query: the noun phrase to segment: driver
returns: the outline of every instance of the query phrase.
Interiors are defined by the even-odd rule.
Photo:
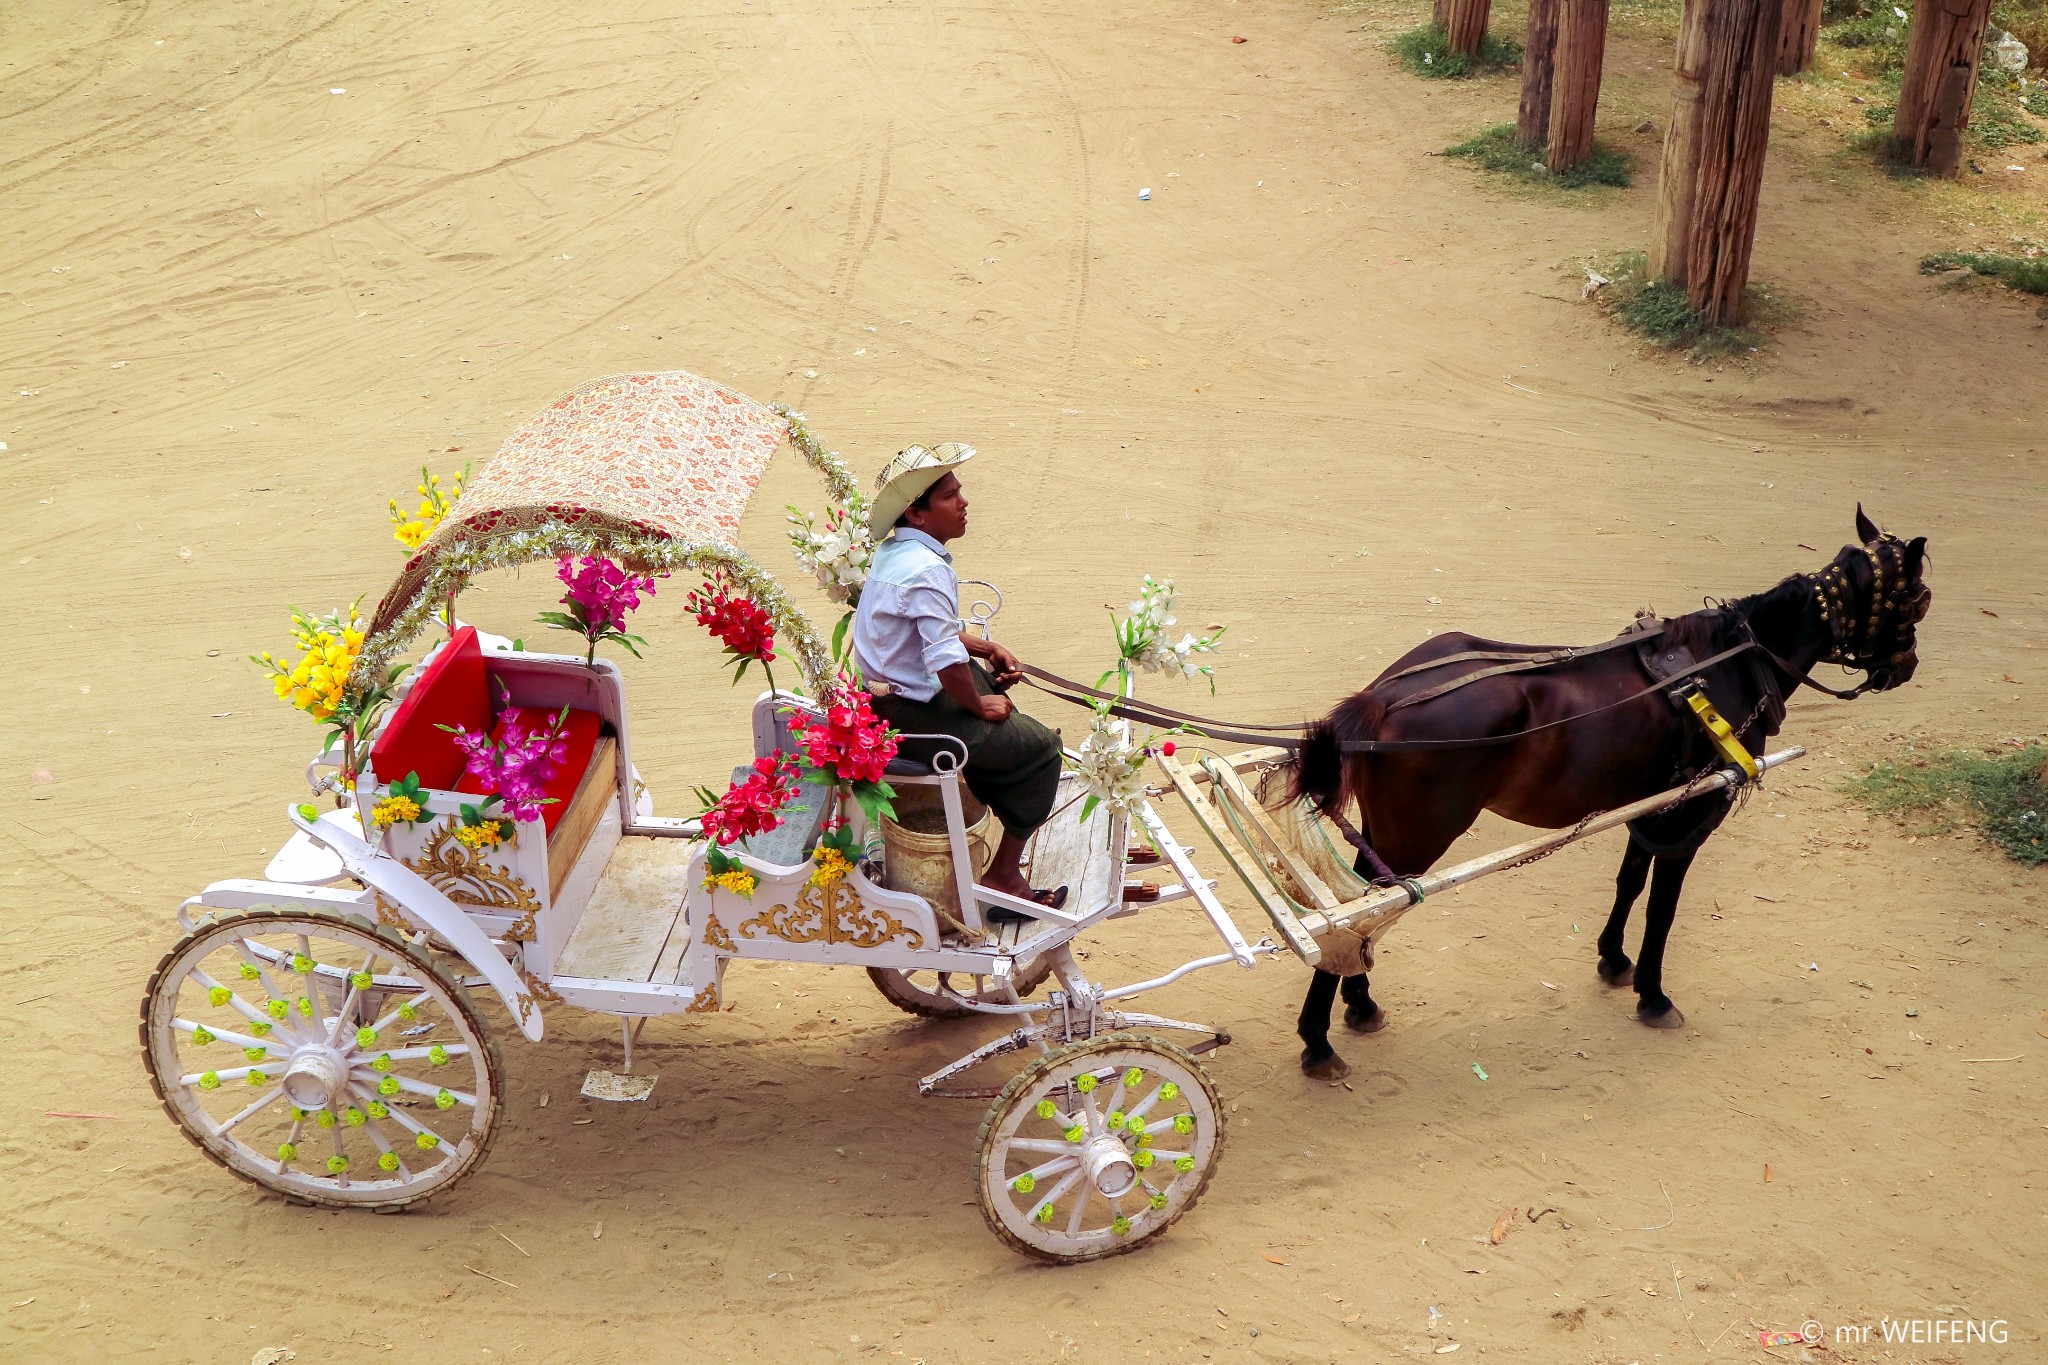
[[[970,791],[995,813],[1004,835],[979,883],[988,888],[1056,909],[1065,904],[1068,887],[1032,890],[1020,869],[1026,842],[1054,808],[1063,753],[1058,734],[1016,708],[1002,692],[1023,678],[1021,662],[1008,649],[962,629],[958,604],[959,581],[946,545],[966,533],[969,504],[955,471],[975,454],[968,445],[949,442],[929,448],[913,444],[884,466],[870,510],[870,524],[879,540],[858,604],[852,633],[854,659],[872,695],[875,714],[905,734],[943,734],[962,740],[969,755],[963,772]],[[996,920],[1023,918],[998,906],[987,917]]]

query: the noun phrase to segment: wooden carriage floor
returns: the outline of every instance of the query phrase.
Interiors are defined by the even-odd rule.
[[[688,931],[682,921],[688,863],[701,845],[697,840],[629,835],[620,839],[587,906],[555,964],[554,975],[614,981],[674,981],[680,972]]]

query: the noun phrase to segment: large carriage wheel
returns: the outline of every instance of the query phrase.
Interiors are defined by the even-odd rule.
[[[883,997],[910,1014],[930,1018],[959,1018],[978,1013],[977,1009],[958,1002],[940,991],[941,984],[971,1002],[1000,1005],[1010,1003],[1007,993],[997,990],[988,976],[918,970],[906,971],[887,968],[868,968],[868,975]],[[1051,955],[1047,953],[1017,962],[1012,975],[1013,987],[1020,998],[1034,992],[1052,973]]]
[[[479,1164],[494,1135],[504,1092],[501,1061],[467,992],[419,949],[359,916],[296,908],[262,908],[223,914],[195,929],[163,956],[141,1006],[140,1040],[153,1087],[170,1115],[207,1155],[239,1176],[298,1201],[333,1206],[393,1210],[444,1190]]]
[[[1114,1033],[1055,1049],[1011,1080],[995,1101],[977,1136],[978,1193],[985,1220],[998,1237],[1023,1254],[1055,1262],[1080,1262],[1126,1252],[1159,1235],[1196,1203],[1212,1175],[1222,1144],[1222,1111],[1215,1087],[1191,1054],[1171,1044],[1129,1033]]]

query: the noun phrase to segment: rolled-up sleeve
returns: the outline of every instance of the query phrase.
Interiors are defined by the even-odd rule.
[[[921,579],[910,586],[903,603],[903,613],[914,627],[919,638],[923,665],[934,676],[947,667],[969,661],[969,654],[961,640],[957,604],[945,589],[926,579]]]

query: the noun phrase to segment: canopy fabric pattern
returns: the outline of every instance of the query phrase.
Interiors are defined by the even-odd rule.
[[[611,376],[588,382],[558,399],[514,432],[464,492],[457,506],[408,562],[377,608],[359,664],[359,677],[393,657],[475,573],[570,553],[607,555],[643,573],[727,566],[756,603],[766,609],[814,682],[829,670],[829,657],[806,618],[773,580],[734,545],[740,518],[773,453],[787,439],[815,466],[820,463],[807,432],[791,434],[801,419],[696,375],[672,371]]]

